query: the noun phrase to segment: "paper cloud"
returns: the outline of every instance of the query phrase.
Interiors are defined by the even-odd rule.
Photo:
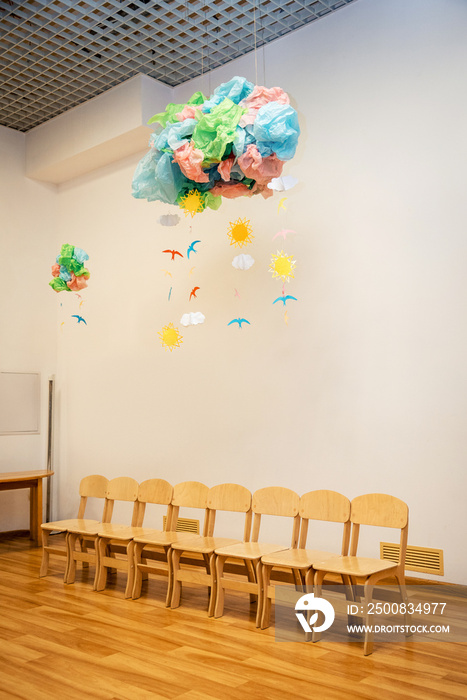
[[[233,259],[232,264],[234,268],[241,270],[247,270],[251,268],[255,262],[252,256],[248,254],[240,254]]]
[[[268,188],[275,191],[286,191],[294,187],[298,183],[298,179],[294,177],[289,175],[285,175],[272,179],[267,185]]]
[[[205,322],[205,316],[200,312],[190,312],[192,313],[187,313],[183,315],[180,321],[181,325],[186,326],[197,325]]]
[[[180,220],[180,218],[178,214],[164,214],[166,215],[161,215],[159,218],[159,223],[164,226],[174,226],[178,224]]]

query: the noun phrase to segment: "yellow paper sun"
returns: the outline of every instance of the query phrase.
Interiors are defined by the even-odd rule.
[[[288,256],[282,251],[276,254],[272,254],[272,258],[269,267],[274,278],[279,278],[285,281],[289,281],[290,278],[294,278],[293,270],[294,270],[296,266],[293,256]]]
[[[185,215],[186,217],[189,213],[193,219],[193,216],[197,213],[201,213],[204,209],[204,202],[199,191],[195,189],[188,192],[184,197],[182,197],[179,203],[179,207],[185,210]]]
[[[239,218],[234,222],[230,222],[230,228],[228,232],[228,235],[231,240],[230,245],[241,247],[250,243],[253,239],[252,232],[252,228],[249,220]]]
[[[168,325],[163,327],[162,331],[157,333],[161,339],[162,344],[167,351],[168,348],[171,352],[175,347],[180,347],[180,344],[183,342],[182,337],[177,328],[174,327],[173,323],[169,323]]]

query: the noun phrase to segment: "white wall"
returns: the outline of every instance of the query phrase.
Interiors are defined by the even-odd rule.
[[[316,488],[332,488],[351,496],[374,491],[393,493],[409,503],[411,544],[445,549],[445,581],[467,582],[465,550],[466,357],[465,268],[466,95],[465,90],[467,7],[462,1],[406,0],[361,0],[271,45],[258,55],[259,82],[284,87],[298,110],[303,132],[297,156],[285,169],[301,181],[288,195],[286,212],[277,213],[278,198],[226,201],[217,212],[206,212],[171,229],[160,227],[157,217],[174,208],[131,199],[130,182],[138,158],[130,158],[59,187],[58,210],[60,237],[89,251],[91,278],[82,309],[87,326],[70,321],[79,300],[70,294],[59,311],[57,382],[60,393],[60,518],[73,514],[79,480],[85,473],[131,474],[139,480],[158,475],[174,483],[193,477],[209,484],[235,480],[253,490],[268,484],[287,485],[301,493]],[[299,301],[288,307],[288,327],[279,304],[272,305],[282,286],[267,272],[271,253],[279,249],[272,237],[282,227],[298,231],[282,247],[297,259],[297,275],[287,288]],[[235,252],[226,235],[229,223],[242,216],[251,219],[256,239],[248,250],[257,261],[251,272],[239,273],[230,266]],[[174,91],[178,102],[201,86],[206,91],[237,73],[256,80],[252,55]],[[163,350],[156,332],[173,320],[184,335],[182,347],[171,353]],[[183,252],[194,238],[202,241],[194,258],[171,262],[161,250],[174,247]],[[178,323],[183,312],[200,309],[206,316],[205,326],[183,329]],[[241,330],[226,324],[240,314],[252,323]],[[198,301],[188,302],[190,288],[199,285]]]
[[[56,369],[56,299],[52,299],[48,274],[56,254],[56,187],[27,180],[24,175],[25,153],[25,134],[0,126],[0,371],[15,372],[41,372],[41,434],[21,435],[0,435],[0,471],[4,472],[46,468],[48,379]],[[28,490],[0,492],[0,530],[29,529]]]

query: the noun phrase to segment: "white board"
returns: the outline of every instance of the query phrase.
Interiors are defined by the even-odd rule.
[[[40,373],[23,372],[0,372],[0,435],[40,433]]]

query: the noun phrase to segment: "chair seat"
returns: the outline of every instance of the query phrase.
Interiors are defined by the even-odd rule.
[[[72,534],[83,535],[97,536],[99,530],[102,526],[102,522],[91,520],[82,520],[76,519],[75,524],[68,526],[68,533]]]
[[[98,529],[98,537],[103,538],[112,539],[129,540],[133,539],[133,532],[139,531],[141,535],[144,532],[145,528],[139,527],[133,527],[121,524],[101,523]]]
[[[375,573],[386,571],[397,568],[398,564],[390,561],[373,558],[369,558],[354,556],[338,556],[327,560],[317,561],[313,562],[313,568],[317,571],[323,570],[330,573],[342,574],[351,576],[362,577],[369,576]]]
[[[280,551],[267,555],[263,556],[261,560],[263,564],[273,566],[284,566],[296,569],[303,569],[313,567],[314,562],[335,558],[335,553],[316,550],[300,549],[289,549]]]
[[[179,543],[186,542],[192,539],[196,539],[199,536],[192,533],[171,531],[165,531],[149,530],[143,535],[134,537],[136,543],[159,546],[170,546],[174,543]]]
[[[215,537],[206,537],[200,536],[185,542],[177,542],[172,544],[172,549],[180,551],[203,553],[211,553],[218,548],[220,548],[235,544],[241,544],[241,540],[229,538]]]
[[[261,559],[262,556],[275,552],[288,549],[287,547],[276,544],[250,542],[245,543],[240,543],[229,546],[221,546],[215,549],[215,554],[222,556],[229,556],[237,558],[252,560]]]
[[[63,520],[44,523],[40,524],[42,529],[51,531],[56,530],[68,530],[72,527],[79,527],[81,523],[85,522],[94,524],[98,524],[100,522],[96,520],[83,520],[74,518],[72,519],[65,519]]]

